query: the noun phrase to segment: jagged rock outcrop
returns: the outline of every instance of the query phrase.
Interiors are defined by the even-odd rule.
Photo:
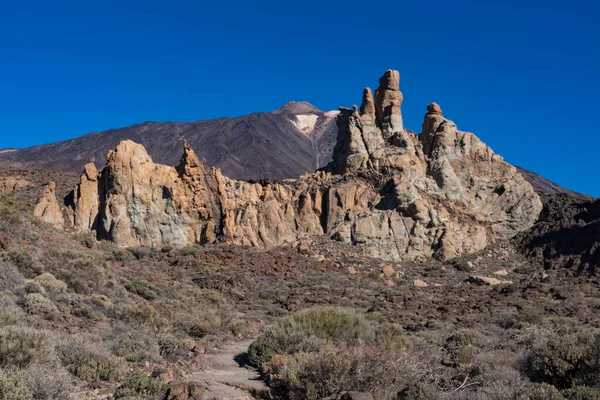
[[[121,246],[182,246],[193,243],[213,243],[217,241],[268,248],[316,236],[324,236],[354,245],[364,253],[386,259],[424,259],[434,256],[445,259],[478,250],[499,239],[508,238],[529,227],[536,221],[542,207],[539,197],[517,171],[472,134],[460,132],[435,103],[429,104],[421,135],[416,135],[402,128],[401,110],[402,95],[399,89],[399,72],[390,70],[382,77],[374,98],[368,88],[363,93],[363,104],[353,110],[342,108],[338,120],[339,133],[333,162],[324,170],[295,179],[272,183],[254,183],[230,179],[200,162],[187,142],[183,142],[184,154],[178,167],[154,164],[143,146],[130,141],[123,141],[108,155],[107,164],[96,183],[95,167],[86,168],[74,196],[74,226],[79,230],[94,229],[99,238],[111,239]]]
[[[56,187],[54,182],[49,182],[45,188],[41,197],[37,202],[35,206],[33,215],[43,221],[52,225],[58,229],[62,229],[64,226],[64,218],[56,198]]]
[[[31,183],[24,179],[16,177],[9,176],[0,180],[0,195],[6,195],[11,193],[22,188],[29,186]]]

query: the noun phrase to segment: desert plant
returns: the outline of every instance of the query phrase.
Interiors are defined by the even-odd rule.
[[[328,342],[345,343],[352,344],[360,342],[370,343],[385,342],[400,348],[406,348],[407,342],[400,328],[396,325],[370,320],[362,312],[352,309],[329,307],[319,307],[301,311],[284,318],[265,330],[249,348],[249,356],[251,364],[258,366],[269,361],[275,354],[292,354],[299,351],[307,351],[302,342],[306,342],[310,351],[310,342],[317,340]]]
[[[163,398],[168,388],[168,385],[154,378],[139,374],[137,374],[127,378],[116,390],[114,397],[116,399],[138,399],[142,400],[161,399]]]
[[[56,399],[67,400],[72,399],[73,386],[71,376],[60,365],[44,364],[34,364],[22,371],[21,374],[32,394],[34,400],[52,400]]]
[[[110,355],[105,350],[82,338],[78,338],[58,345],[56,348],[57,353],[62,363],[72,374],[85,381],[90,382],[95,382],[117,380],[122,379],[124,372],[124,363],[122,359]]]
[[[39,293],[31,293],[26,296],[24,305],[25,309],[29,315],[34,315],[39,316],[45,319],[52,320],[56,318],[60,313],[56,305]]]
[[[20,326],[9,326],[0,328],[0,367],[10,367],[25,368],[34,362],[46,362],[51,359],[52,353],[52,348],[46,334],[40,331],[31,328]]]
[[[5,373],[0,372],[0,400],[33,400],[33,396],[31,391],[30,391],[21,375],[17,373]]]

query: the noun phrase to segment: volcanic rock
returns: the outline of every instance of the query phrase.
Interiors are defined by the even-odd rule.
[[[94,169],[86,168],[75,194],[74,225],[79,230],[92,228],[100,239],[109,239],[121,246],[182,246],[220,241],[235,245],[248,245],[263,248],[295,243],[317,236],[326,236],[355,246],[369,256],[390,260],[420,260],[432,257],[447,259],[478,250],[499,239],[509,238],[534,224],[542,208],[539,197],[519,173],[472,134],[458,131],[455,124],[443,116],[438,105],[430,104],[423,125],[423,133],[418,136],[402,128],[400,108],[402,97],[398,86],[399,73],[389,70],[381,79],[375,98],[375,119],[368,89],[364,91],[361,112],[342,108],[338,120],[339,133],[333,161],[325,170],[277,183],[233,180],[201,162],[187,142],[183,143],[183,156],[177,168],[154,163],[142,145],[123,140],[110,154],[97,186],[93,181]],[[98,188],[98,202],[93,202],[94,186]]]
[[[9,176],[3,179],[0,179],[0,195],[6,195],[11,193],[15,191],[30,185],[31,183],[27,180],[15,177]]]
[[[52,225],[58,229],[62,229],[64,226],[64,219],[59,205],[57,201],[55,192],[56,190],[56,186],[54,182],[49,182],[47,186],[44,189],[43,194],[36,204],[34,210],[33,215],[43,221]]]

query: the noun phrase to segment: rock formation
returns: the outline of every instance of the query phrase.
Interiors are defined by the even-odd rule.
[[[44,189],[43,194],[36,204],[34,210],[34,216],[47,223],[51,224],[56,228],[61,230],[64,226],[64,219],[59,205],[57,201],[55,192],[56,188],[54,182],[50,182]]]
[[[15,177],[9,176],[0,180],[0,195],[6,195],[11,193],[22,188],[30,185],[31,183],[27,180]]]
[[[421,135],[416,135],[402,128],[401,111],[402,95],[399,89],[399,72],[390,70],[385,73],[373,98],[370,89],[364,89],[362,106],[353,110],[342,108],[338,120],[339,133],[333,162],[323,170],[296,179],[272,183],[254,183],[230,179],[200,162],[187,142],[183,142],[184,154],[178,167],[154,164],[144,147],[131,141],[123,141],[108,155],[107,164],[98,177],[93,165],[88,165],[74,194],[74,227],[81,231],[95,230],[99,238],[110,239],[122,246],[184,246],[189,244],[222,242],[268,248],[317,236],[325,236],[354,245],[367,254],[385,259],[404,260],[426,259],[432,256],[445,259],[478,250],[499,239],[508,238],[534,224],[542,208],[541,200],[519,173],[472,134],[458,131],[455,124],[444,117],[439,106],[433,103],[428,106]]]

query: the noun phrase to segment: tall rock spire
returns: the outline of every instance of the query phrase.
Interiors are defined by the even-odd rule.
[[[376,108],[373,99],[373,95],[371,89],[367,87],[364,89],[362,103],[360,109],[360,113],[361,119],[370,119],[375,120]]]
[[[403,100],[403,96],[399,89],[400,77],[399,71],[395,70],[387,70],[379,80],[380,85],[375,94],[375,103],[377,119],[378,123],[387,139],[393,133],[403,130],[403,124],[401,110],[401,105]]]

